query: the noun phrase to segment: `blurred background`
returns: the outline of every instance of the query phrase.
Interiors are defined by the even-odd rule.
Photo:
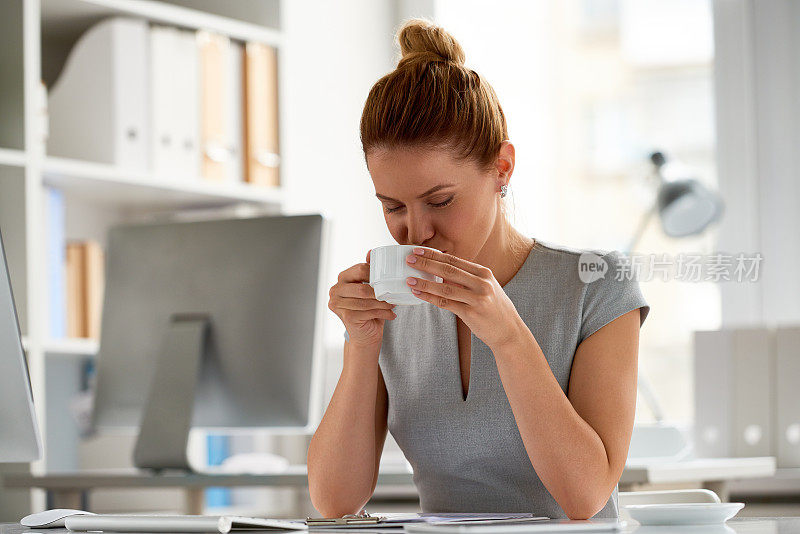
[[[91,409],[103,284],[102,261],[108,228],[122,222],[322,213],[332,222],[324,288],[375,246],[392,244],[359,144],[359,121],[368,90],[400,59],[393,35],[404,19],[422,15],[445,27],[464,47],[467,65],[493,85],[505,112],[517,159],[507,198],[516,228],[532,238],[573,247],[623,250],[641,266],[640,286],[652,309],[640,337],[640,395],[635,419],[641,428],[677,430],[679,443],[665,452],[646,448],[662,438],[642,434],[642,456],[674,461],[705,457],[770,458],[760,467],[714,488],[751,504],[743,512],[800,515],[800,399],[785,380],[799,380],[796,324],[800,324],[800,281],[794,272],[800,258],[800,3],[790,0],[335,0],[9,0],[0,5],[0,219],[46,444],[45,459],[31,465],[5,467],[4,471],[40,474],[131,466],[132,435],[95,433],[85,422]],[[254,515],[279,515],[291,505],[312,516],[305,488],[223,488],[203,493],[204,510],[236,509]],[[240,449],[283,455],[292,464],[304,464],[308,437],[272,433],[227,439],[199,439],[201,460],[214,465]],[[95,511],[181,509],[187,496],[182,490],[122,489],[82,492],[83,504]],[[92,50],[86,36],[114,17],[146,22],[150,57],[122,47]],[[157,51],[177,28],[188,37],[196,65],[193,107],[173,94],[184,78]],[[344,326],[328,309],[324,315],[324,405],[328,402],[341,370]],[[142,151],[103,145],[105,122],[122,121],[138,107],[147,120],[126,139],[146,139]],[[372,509],[416,510],[413,485],[379,484]],[[17,510],[42,508],[53,502],[53,490],[3,489]],[[48,284],[51,247],[68,250],[61,302]],[[202,157],[186,162],[159,145],[166,135],[176,145],[205,147]],[[389,436],[383,460],[388,470],[407,469],[402,454]],[[700,474],[657,487],[706,487],[722,479]],[[689,204],[678,216],[688,227],[671,227],[669,207],[679,196]],[[82,276],[91,280],[80,297],[69,280]],[[81,275],[69,261],[70,252],[87,258]],[[625,488],[650,488],[654,479],[630,480]],[[92,69],[104,69],[116,85],[103,85]],[[170,128],[194,125],[187,142]],[[215,91],[243,98],[215,104]],[[755,352],[741,339],[749,335],[760,341]],[[686,270],[686,259],[693,259],[698,270]],[[149,78],[136,79],[136,67]],[[83,323],[68,314],[83,313]]]

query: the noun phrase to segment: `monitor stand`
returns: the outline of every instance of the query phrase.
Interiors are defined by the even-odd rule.
[[[160,470],[173,469],[192,471],[187,454],[188,437],[191,426],[196,389],[211,317],[204,314],[176,314],[171,317],[170,323],[160,356],[156,364],[134,451],[134,463],[137,467]]]

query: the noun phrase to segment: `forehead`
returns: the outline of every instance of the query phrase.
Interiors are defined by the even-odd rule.
[[[465,182],[468,176],[477,172],[476,168],[468,163],[455,158],[451,151],[443,149],[405,148],[371,150],[367,155],[367,166],[378,194],[395,198],[401,195],[417,195],[440,183],[452,183],[457,185]]]

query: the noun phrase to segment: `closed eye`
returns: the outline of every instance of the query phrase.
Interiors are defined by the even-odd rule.
[[[444,207],[448,205],[452,202],[454,197],[450,197],[450,198],[440,203],[436,203],[430,204],[433,206],[439,208]],[[397,211],[401,209],[402,207],[401,205],[400,207],[394,208],[385,208],[386,212],[388,213],[392,213]]]

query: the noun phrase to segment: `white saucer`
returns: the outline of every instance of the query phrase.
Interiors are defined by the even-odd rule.
[[[631,518],[637,521],[642,525],[702,525],[721,524],[733,517],[744,507],[744,503],[675,503],[673,504],[648,504],[623,506]]]

